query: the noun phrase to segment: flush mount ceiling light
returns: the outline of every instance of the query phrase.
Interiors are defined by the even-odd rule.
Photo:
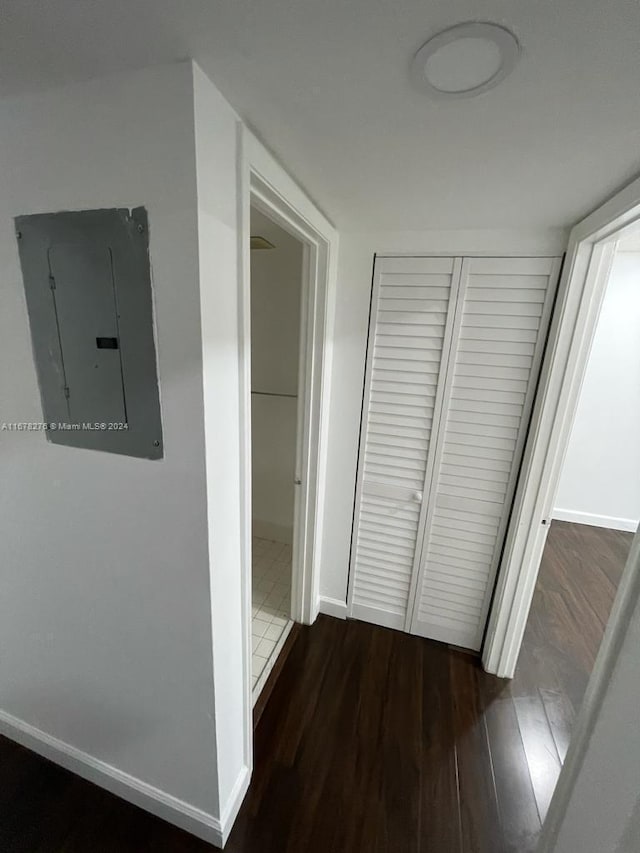
[[[253,250],[265,250],[274,249],[276,246],[264,237],[259,235],[251,235],[250,240],[250,248]]]
[[[415,83],[438,98],[455,98],[472,97],[494,87],[506,77],[515,67],[520,51],[519,43],[513,34],[503,27],[491,23],[469,22],[456,25],[434,36],[419,49],[411,62],[411,72]]]

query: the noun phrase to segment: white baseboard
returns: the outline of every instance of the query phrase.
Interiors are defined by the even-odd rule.
[[[319,612],[328,615],[341,619],[347,619],[347,607],[346,602],[330,597],[319,596]]]
[[[117,768],[5,712],[0,709],[0,733],[34,752],[139,807],[218,847],[222,847],[226,841],[251,779],[249,770],[245,765],[240,773],[220,819]]]
[[[552,519],[563,521],[624,531],[636,532],[639,523],[637,520],[604,516],[582,512],[557,508],[553,510]]]
[[[258,538],[262,538],[286,544],[292,544],[293,540],[293,527],[262,520],[258,519],[252,519],[252,535]]]
[[[228,839],[241,806],[250,784],[251,780],[251,772],[249,767],[244,764],[239,773],[230,795],[224,808],[219,822],[221,827],[221,842],[219,846],[223,847]]]

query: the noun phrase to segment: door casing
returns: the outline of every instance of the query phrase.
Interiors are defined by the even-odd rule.
[[[487,671],[500,677],[513,678],[527,622],[553,507],[581,388],[617,241],[640,228],[640,177],[623,189],[575,226],[571,232],[537,392],[519,480],[482,650],[482,663]]]

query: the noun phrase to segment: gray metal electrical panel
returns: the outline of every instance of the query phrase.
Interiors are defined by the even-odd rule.
[[[47,438],[54,443],[153,459],[164,455],[154,339],[148,239],[147,211],[141,207],[132,210],[110,209],[17,216],[15,224]]]

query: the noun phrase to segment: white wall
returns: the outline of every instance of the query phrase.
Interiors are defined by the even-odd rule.
[[[222,838],[226,838],[249,783],[252,758],[247,752],[246,719],[246,697],[251,687],[244,681],[248,653],[242,619],[244,600],[241,539],[240,381],[238,292],[239,288],[240,215],[239,182],[240,162],[238,117],[210,81],[194,64],[195,141],[197,178],[201,328],[204,405],[204,433],[206,449],[206,504],[210,569],[210,616],[213,641],[214,711],[217,749],[218,807]]]
[[[320,591],[322,609],[335,615],[345,612],[350,544],[369,307],[374,254],[414,254],[445,253],[461,255],[478,253],[509,254],[557,254],[562,252],[566,244],[566,235],[562,230],[541,231],[476,231],[460,230],[421,232],[342,232],[341,237],[333,339],[333,358],[326,486]]]
[[[640,252],[618,252],[615,256],[590,354],[555,503],[554,518],[612,528],[636,531],[640,518],[640,445],[637,440],[640,430]]]
[[[252,418],[252,479],[253,527],[255,534],[290,543],[293,535],[299,348],[301,285],[302,281],[302,244],[257,210],[251,210],[251,233],[266,237],[276,248],[268,250],[252,250],[251,255]]]
[[[134,72],[0,104],[0,421],[39,421],[42,417],[12,217],[19,214],[99,207],[145,205],[148,210],[165,456],[157,462],[49,444],[41,432],[0,432],[0,537],[3,555],[0,571],[0,729],[123,795],[209,838],[220,840],[220,824],[244,783],[242,648],[240,617],[237,272],[236,117],[196,68],[197,141],[194,137],[194,83],[191,63]]]

